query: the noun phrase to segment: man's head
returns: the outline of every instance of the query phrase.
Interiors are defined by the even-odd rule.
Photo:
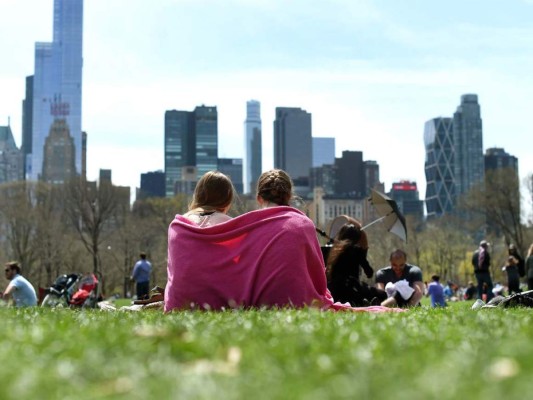
[[[146,253],[142,252],[140,254],[140,258],[144,260],[146,259]]]
[[[482,240],[479,245],[479,246],[485,248],[483,249],[488,249],[486,248],[490,245],[486,240]]]
[[[435,282],[439,282],[440,278],[440,276],[435,274],[436,275],[433,275],[431,279]]]
[[[13,261],[5,264],[5,273],[6,279],[11,280],[18,274],[20,274],[21,270],[19,263],[15,261]]]
[[[391,253],[390,258],[390,264],[392,269],[397,276],[401,276],[405,267],[407,257],[406,253],[402,250],[400,249],[396,249]]]

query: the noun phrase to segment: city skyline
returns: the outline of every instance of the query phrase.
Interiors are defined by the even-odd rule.
[[[366,159],[377,161],[387,188],[395,181],[406,179],[417,182],[420,193],[425,192],[423,131],[425,122],[438,116],[451,117],[463,93],[477,94],[482,111],[484,148],[501,147],[519,159],[521,178],[533,171],[533,163],[526,145],[529,137],[528,100],[533,84],[528,72],[533,62],[530,21],[533,14],[533,4],[524,0],[504,4],[488,1],[480,9],[478,4],[455,1],[432,3],[414,0],[407,11],[399,4],[364,1],[357,2],[337,1],[330,5],[312,5],[299,1],[289,4],[278,1],[253,3],[232,0],[229,8],[211,1],[210,7],[193,2],[162,0],[156,8],[137,0],[107,2],[95,0],[85,4],[84,21],[83,129],[88,133],[88,178],[97,179],[99,168],[111,168],[115,184],[139,187],[140,173],[164,169],[164,112],[173,109],[190,110],[201,104],[217,106],[219,118],[219,158],[244,158],[243,120],[246,101],[255,99],[261,102],[263,170],[273,167],[273,120],[276,107],[298,107],[313,115],[313,137],[335,137],[337,158],[344,150],[364,152]],[[33,43],[52,39],[53,1],[7,1],[0,3],[0,50],[5,56],[0,67],[0,125],[6,125],[9,115],[17,145],[21,147],[22,103],[25,93],[25,78],[33,72]]]

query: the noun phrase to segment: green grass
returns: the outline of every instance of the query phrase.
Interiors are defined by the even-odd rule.
[[[185,312],[166,315],[155,311],[138,313],[59,309],[24,309],[0,308],[0,361],[0,399],[83,399],[87,398],[132,399],[355,399],[526,399],[533,389],[533,322],[531,309],[470,311],[471,303],[463,302],[444,309],[419,308],[400,314],[364,314],[319,312],[315,310],[204,312]]]

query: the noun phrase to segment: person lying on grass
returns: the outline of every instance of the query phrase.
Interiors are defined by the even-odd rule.
[[[217,225],[203,228],[181,215],[177,215],[170,225],[168,236],[168,281],[165,291],[165,311],[185,309],[219,310],[231,308],[250,308],[317,307],[322,309],[382,312],[391,310],[382,307],[352,308],[346,304],[335,303],[327,289],[324,263],[313,222],[300,211],[288,205],[292,198],[292,182],[286,171],[272,170],[262,174],[257,183],[257,200],[260,208]]]

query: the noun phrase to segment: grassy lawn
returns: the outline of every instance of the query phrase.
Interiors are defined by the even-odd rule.
[[[364,399],[526,399],[533,390],[533,322],[531,309],[470,311],[471,303],[463,302],[444,309],[431,309],[424,307],[401,314],[383,314],[379,315],[319,312],[314,310],[258,311],[212,313],[188,312],[165,315],[154,311],[140,313],[36,309],[0,308],[0,361],[0,399],[83,399],[87,398],[134,399],[317,399],[331,398]]]

